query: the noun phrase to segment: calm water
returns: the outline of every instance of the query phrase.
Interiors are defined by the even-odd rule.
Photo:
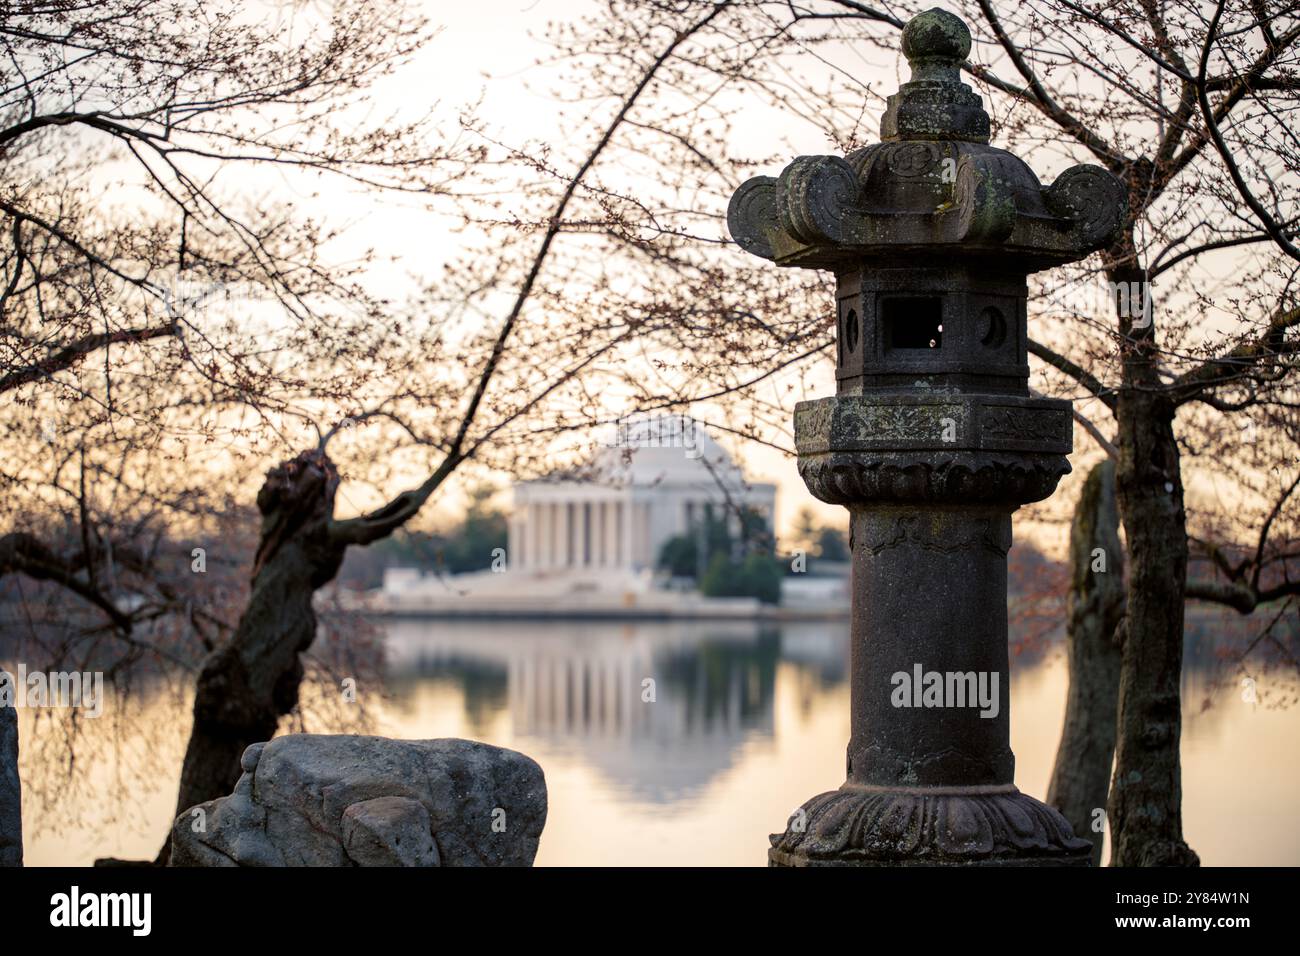
[[[543,766],[549,787],[550,809],[538,865],[762,865],[769,834],[806,798],[842,783],[848,730],[847,625],[822,623],[771,628],[745,624],[561,624],[400,621],[388,623],[388,674],[385,699],[371,706],[375,732],[409,738],[468,736],[526,752]],[[1300,709],[1272,710],[1243,702],[1233,690],[1211,693],[1192,667],[1185,682],[1184,810],[1187,838],[1208,865],[1300,865],[1300,777],[1295,758],[1300,732]],[[50,787],[26,800],[27,864],[88,864],[97,856],[153,857],[167,826],[188,720],[188,704],[174,694],[138,694],[136,718],[155,730],[128,737],[123,761],[115,759],[109,738],[121,728],[105,717],[88,730],[104,739],[88,778],[80,787]],[[1021,789],[1044,795],[1062,720],[1067,679],[1060,649],[1012,663],[1012,735]],[[654,679],[656,702],[642,703],[642,680]],[[24,781],[40,754],[24,749]],[[132,774],[148,767],[144,782]]]

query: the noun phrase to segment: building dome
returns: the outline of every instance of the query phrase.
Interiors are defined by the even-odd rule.
[[[725,488],[729,491],[739,491],[745,484],[742,472],[731,457],[707,432],[702,424],[686,416],[645,416],[619,421],[593,458],[592,479],[607,484],[645,486],[668,485]]]
[[[774,518],[775,486],[747,482],[740,467],[697,421],[682,415],[648,415],[620,420],[608,430],[601,445],[587,466],[514,485],[515,506],[510,525],[511,567],[550,573],[558,570],[588,572],[638,572],[655,568],[663,545],[672,537],[695,533],[709,520],[721,520],[738,531],[742,511],[758,512],[771,527]]]

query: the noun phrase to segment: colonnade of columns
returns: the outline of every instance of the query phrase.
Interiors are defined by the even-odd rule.
[[[513,566],[536,569],[555,568],[598,568],[631,567],[648,563],[653,557],[643,553],[645,542],[649,540],[650,505],[646,502],[605,500],[567,501],[524,502],[511,520],[509,557]]]

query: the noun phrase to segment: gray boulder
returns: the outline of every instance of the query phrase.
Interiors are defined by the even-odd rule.
[[[289,735],[248,747],[241,760],[243,773],[231,795],[201,804],[181,814],[174,822],[170,863],[174,866],[530,866],[534,860],[547,812],[546,784],[539,764],[521,753],[472,741],[453,739],[413,741],[354,735]]]
[[[440,866],[440,856],[433,834],[429,815],[423,804],[409,797],[384,797],[353,804],[343,813],[342,830],[344,850],[351,859],[363,866]]]
[[[0,866],[22,866],[21,790],[18,769],[18,737],[17,712],[12,706],[0,705]]]

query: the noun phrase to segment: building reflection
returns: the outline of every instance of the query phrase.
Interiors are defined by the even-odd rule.
[[[467,720],[473,726],[485,727],[504,710],[522,747],[537,739],[547,749],[574,752],[613,784],[639,798],[666,803],[703,786],[733,765],[740,749],[754,741],[770,741],[774,737],[777,667],[786,666],[800,686],[830,689],[847,679],[847,639],[822,626],[774,628],[746,623],[709,624],[560,622],[501,625],[489,623],[394,621],[389,626],[390,690],[400,695],[402,685],[413,680],[453,680],[463,694]]]

